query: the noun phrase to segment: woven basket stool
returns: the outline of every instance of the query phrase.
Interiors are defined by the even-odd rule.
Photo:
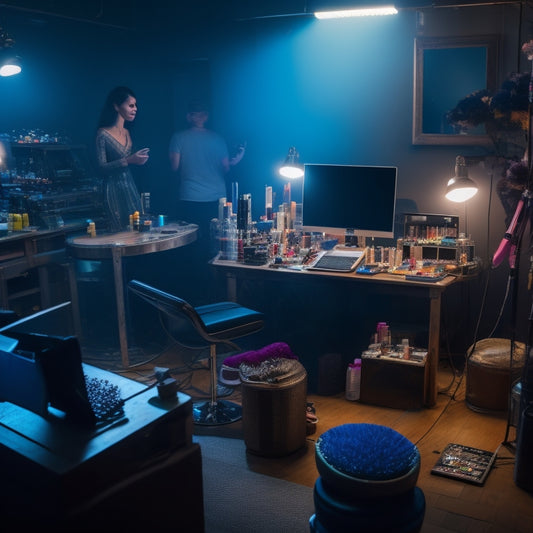
[[[242,418],[243,436],[247,452],[258,455],[274,457],[281,457],[305,448],[307,441],[306,412],[307,372],[301,363],[295,359],[275,358],[264,361],[259,365],[241,364],[239,372],[242,385]]]
[[[310,519],[310,533],[375,533],[379,532],[416,533],[421,529],[425,514],[425,497],[422,490],[416,486],[420,469],[420,454],[418,448],[402,435],[394,430],[385,426],[361,423],[340,425],[325,432],[318,438],[315,448],[316,465],[320,476],[314,485],[314,496],[315,512]]]
[[[487,338],[479,341],[469,348],[470,357],[467,361],[466,378],[466,403],[469,408],[478,412],[488,412],[492,411],[503,412],[508,409],[511,393],[512,384],[521,376],[525,361],[525,344],[520,342],[514,342],[511,366],[511,340],[502,338]]]

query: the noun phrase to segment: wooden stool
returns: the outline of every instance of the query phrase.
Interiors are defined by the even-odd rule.
[[[263,456],[282,457],[305,448],[307,440],[306,414],[307,372],[301,363],[294,359],[277,358],[264,361],[258,365],[249,365],[245,363],[240,366],[240,376],[242,384],[242,420],[243,436],[247,452]]]
[[[475,347],[471,346],[468,351],[472,355],[467,359],[466,378],[466,403],[469,408],[475,411],[481,412],[496,411],[507,411],[511,392],[511,386],[521,375],[525,360],[525,344],[520,342],[515,342],[511,361],[511,340],[501,338],[487,338],[476,342]]]

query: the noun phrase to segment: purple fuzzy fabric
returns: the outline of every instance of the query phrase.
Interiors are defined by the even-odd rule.
[[[283,342],[278,342],[266,346],[258,350],[245,352],[226,358],[222,363],[226,366],[234,368],[238,368],[242,362],[251,365],[260,365],[263,361],[272,358],[298,359],[287,344]]]

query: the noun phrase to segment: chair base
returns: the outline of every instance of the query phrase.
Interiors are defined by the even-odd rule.
[[[242,408],[239,404],[225,400],[219,400],[214,403],[210,401],[195,402],[193,405],[193,420],[195,424],[202,425],[221,425],[236,422],[242,418]]]

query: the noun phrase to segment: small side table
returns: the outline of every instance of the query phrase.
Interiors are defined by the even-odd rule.
[[[123,276],[122,259],[124,257],[144,255],[176,248],[192,243],[197,239],[198,226],[194,224],[179,224],[171,223],[162,227],[156,228],[148,232],[127,231],[93,237],[86,235],[67,239],[67,249],[71,256],[77,259],[90,260],[112,260],[113,267],[120,348],[122,364],[125,368],[129,366],[129,359],[127,335],[125,301],[124,293],[125,289]]]
[[[385,356],[375,357],[362,355],[360,402],[380,406],[404,409],[421,409],[424,405],[424,394],[428,372],[425,356],[422,361],[414,360],[407,360]]]

